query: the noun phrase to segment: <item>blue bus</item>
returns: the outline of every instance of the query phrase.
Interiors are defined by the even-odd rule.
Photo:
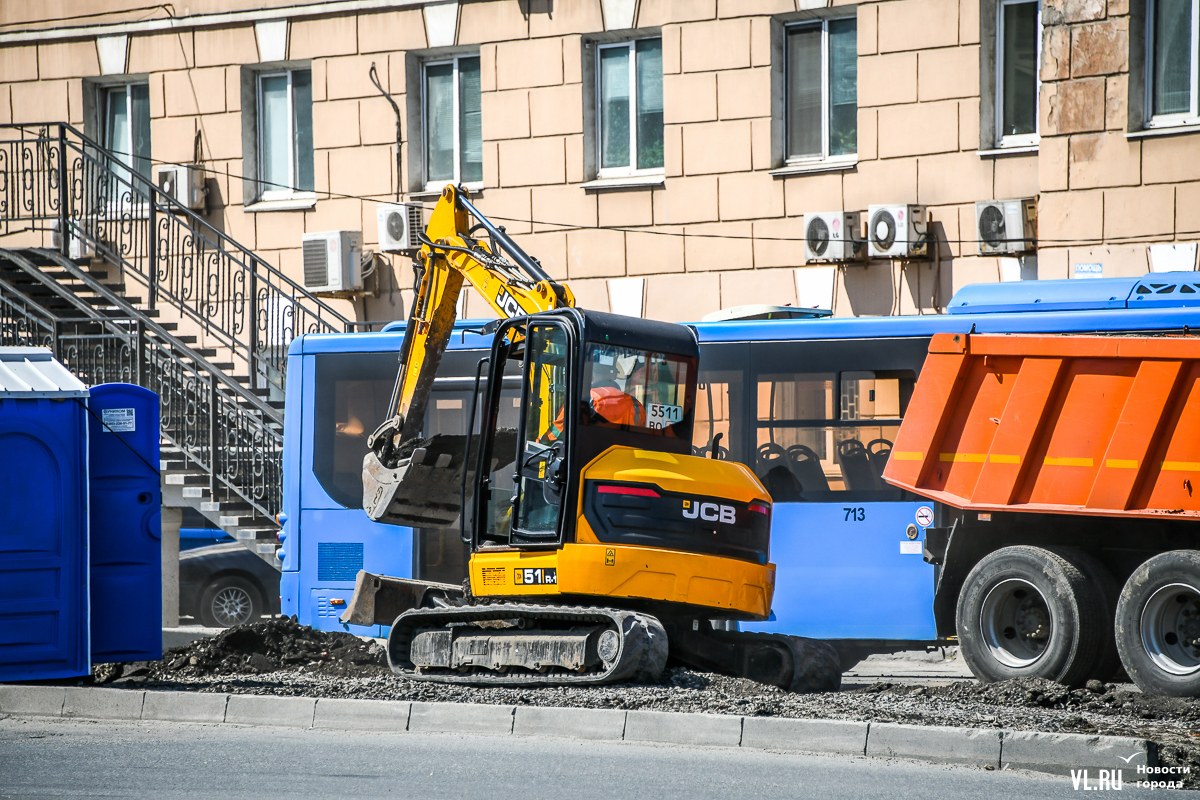
[[[955,294],[945,315],[867,318],[814,318],[696,323],[701,359],[693,444],[696,451],[744,462],[755,471],[775,500],[770,559],[778,566],[772,619],[741,628],[836,640],[843,653],[887,652],[940,642],[933,606],[937,567],[921,557],[925,529],[935,524],[933,503],[885,484],[880,477],[933,334],[943,332],[1016,333],[1168,332],[1200,327],[1200,273],[1159,273],[1137,278],[1029,282],[967,286]],[[464,580],[469,554],[456,529],[413,529],[373,523],[361,508],[361,467],[368,435],[384,418],[394,382],[403,324],[394,324],[377,333],[300,336],[289,350],[284,457],[284,499],[281,596],[283,612],[317,628],[386,637],[386,626],[346,626],[338,620],[353,592],[357,570],[452,583]],[[425,433],[465,433],[476,365],[492,342],[475,330],[482,322],[458,324],[436,380],[426,422]],[[503,413],[517,414],[515,379],[512,408],[502,401]]]

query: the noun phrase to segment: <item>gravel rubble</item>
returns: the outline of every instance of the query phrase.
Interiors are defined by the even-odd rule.
[[[1200,788],[1200,700],[1146,696],[1130,684],[1092,682],[1076,690],[1041,679],[1019,679],[990,684],[966,681],[930,686],[884,682],[840,692],[802,695],[746,680],[669,666],[659,683],[580,687],[486,688],[415,682],[390,673],[382,646],[346,633],[316,631],[283,617],[232,629],[167,652],[161,661],[96,666],[94,683],[133,688],[245,694],[596,708],[855,720],[1128,736],[1156,741],[1161,765],[1192,768],[1184,780],[1187,788]]]

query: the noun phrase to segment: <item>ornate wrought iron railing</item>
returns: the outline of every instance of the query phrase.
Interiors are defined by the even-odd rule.
[[[0,345],[37,345],[49,347],[60,361],[89,385],[113,381],[131,382],[153,389],[160,395],[161,435],[208,475],[211,498],[219,502],[245,502],[269,520],[281,510],[282,429],[271,409],[157,323],[133,313],[114,295],[107,296],[117,308],[115,315],[98,310],[44,274],[25,254],[40,255],[75,273],[90,289],[102,288],[66,260],[50,251],[4,251],[1,257],[70,307],[69,313],[49,309],[12,282],[0,276]]]
[[[206,342],[229,350],[237,370],[252,377],[255,387],[284,389],[287,344],[300,333],[349,332],[360,327],[247,248],[180,203],[71,126],[63,123],[0,125],[0,236],[25,230],[62,232],[54,244],[65,255],[79,257],[90,251],[121,267],[124,280],[144,287],[149,309],[169,305],[182,317],[193,322],[206,335]]]

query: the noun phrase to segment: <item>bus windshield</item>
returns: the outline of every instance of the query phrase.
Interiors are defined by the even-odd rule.
[[[696,371],[695,359],[677,355],[604,344],[590,343],[586,349],[581,418],[584,424],[647,432],[670,437],[686,437],[690,428]]]

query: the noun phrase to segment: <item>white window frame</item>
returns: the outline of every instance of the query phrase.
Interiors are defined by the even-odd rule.
[[[644,36],[624,41],[597,45],[595,59],[595,92],[596,151],[597,179],[602,179],[665,175],[665,156],[663,167],[638,169],[636,165],[637,159],[637,78],[636,45],[639,41],[661,39],[661,36]],[[629,53],[629,97],[630,165],[625,167],[602,167],[603,129],[604,118],[603,111],[601,53],[605,50],[620,49],[627,49]]]
[[[1037,147],[1040,141],[1040,92],[1042,84],[1040,73],[1043,28],[1041,16],[1041,0],[997,0],[996,6],[995,73],[994,111],[995,117],[995,143],[996,149]],[[1011,135],[1003,135],[1004,113],[1004,87],[1003,83],[1004,63],[1004,11],[1007,6],[1023,4],[1036,1],[1037,11],[1037,38],[1035,54],[1034,132],[1029,134]]]
[[[1191,92],[1189,112],[1153,115],[1154,67],[1155,60],[1154,43],[1154,15],[1156,0],[1147,0],[1145,32],[1146,38],[1145,91],[1145,128],[1149,129],[1196,125],[1200,122],[1200,58],[1200,0],[1192,0],[1191,23],[1190,86]]]
[[[129,163],[122,162],[120,166],[130,174],[129,181],[131,185],[135,185],[132,175],[139,174],[147,181],[153,181],[155,176],[138,173],[133,165],[136,158],[133,144],[134,130],[132,88],[135,84],[146,85],[141,82],[133,81],[127,83],[102,85],[98,88],[104,102],[99,110],[102,121],[102,146],[117,155],[129,157]],[[111,102],[120,89],[124,92],[129,128],[129,140],[121,151],[111,145]],[[105,214],[108,218],[118,218],[123,215],[130,215],[138,219],[148,217],[148,205],[144,200],[128,201],[124,200],[122,191],[117,197],[110,197]],[[150,165],[153,170],[153,160],[150,156]]]
[[[259,71],[255,75],[255,86],[258,153],[257,157],[259,161],[257,168],[259,185],[261,189],[258,200],[262,202],[303,199],[316,199],[315,191],[304,191],[296,189],[295,114],[293,87],[293,73],[297,70],[290,68],[283,69]],[[288,184],[287,188],[268,187],[264,179],[265,131],[262,83],[265,78],[287,76],[287,137],[288,159]]]
[[[134,125],[132,115],[133,102],[132,97],[133,82],[114,85],[107,85],[100,88],[104,98],[104,106],[101,112],[104,120],[103,138],[104,146],[118,155],[130,158],[131,163],[124,165],[133,173],[132,160],[137,157],[134,153],[133,136]],[[112,132],[110,128],[111,113],[111,106],[114,95],[120,91],[124,91],[126,110],[129,120],[129,140],[124,144],[123,149],[116,149],[111,142]],[[149,180],[152,176],[144,176]]]
[[[808,20],[787,25],[784,30],[784,124],[784,138],[785,166],[826,165],[855,165],[858,159],[857,152],[831,156],[829,152],[829,121],[831,110],[829,99],[830,78],[829,73],[829,23],[849,19],[855,19],[854,15],[844,15],[816,20]],[[786,154],[789,149],[792,94],[790,84],[787,79],[790,74],[790,66],[787,62],[789,48],[787,44],[788,34],[793,30],[806,27],[815,27],[819,25],[821,29],[821,155],[793,156]]]
[[[452,64],[453,126],[453,180],[426,180],[424,187],[425,192],[440,193],[444,186],[451,184],[457,185],[461,183],[461,174],[462,146],[460,133],[460,74],[459,61],[465,58],[481,58],[478,53],[466,53],[457,56],[433,59],[421,63],[421,117],[423,121],[422,140],[422,160],[427,176],[429,168],[429,129],[430,121],[428,117],[428,83],[427,72],[429,67]],[[474,193],[483,189],[483,181],[472,181],[464,184],[468,190]]]

